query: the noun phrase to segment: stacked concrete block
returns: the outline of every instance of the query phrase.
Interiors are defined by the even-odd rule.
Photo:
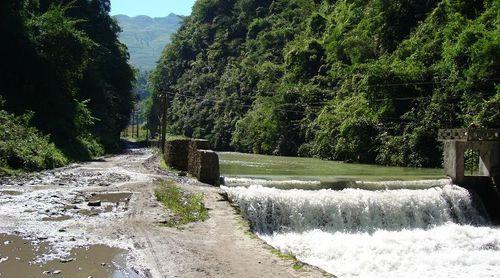
[[[189,148],[191,139],[177,139],[173,140],[168,140],[165,145],[164,158],[166,163],[171,167],[178,170],[184,171],[188,171],[188,162]]]
[[[213,151],[207,150],[210,148],[208,140],[179,139],[177,140],[170,140],[166,142],[164,157],[167,164],[172,168],[183,171],[187,171],[201,182],[213,185],[218,185],[220,176],[219,162],[218,155]]]
[[[192,164],[189,165],[190,170],[190,174],[196,177],[201,182],[213,185],[218,185],[220,176],[219,161],[218,155],[214,151],[208,150],[197,150],[192,156]]]
[[[191,140],[189,145],[188,160],[188,172],[194,175],[195,171],[196,171],[195,166],[197,163],[197,156],[198,150],[208,150],[210,149],[210,145],[208,141],[209,140],[194,139],[192,140]]]

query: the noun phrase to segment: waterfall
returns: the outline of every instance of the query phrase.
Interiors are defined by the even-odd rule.
[[[448,183],[447,185],[418,190],[409,190],[405,189],[372,191],[357,189],[345,189],[340,191],[327,189],[313,191],[303,190],[284,190],[256,185],[252,185],[248,187],[223,187],[232,201],[238,205],[251,224],[255,231],[261,233],[286,232],[292,231],[301,232],[313,229],[318,229],[329,232],[372,232],[379,229],[395,231],[399,230],[420,228],[427,229],[444,223],[451,222],[461,224],[485,224],[486,220],[482,217],[474,207],[470,193],[466,190]]]
[[[319,267],[339,277],[464,277],[497,277],[500,272],[500,228],[489,226],[489,221],[477,208],[481,204],[475,204],[471,195],[466,189],[451,184],[448,180],[403,182],[351,182],[347,188],[340,190],[325,189],[311,190],[320,182],[288,181],[272,181],[232,178],[223,187],[231,201],[237,204],[250,223],[252,228],[261,239],[282,252],[290,253],[303,262]],[[305,188],[310,190],[296,189],[281,190],[294,187]]]

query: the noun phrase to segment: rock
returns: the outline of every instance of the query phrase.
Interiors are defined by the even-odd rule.
[[[56,275],[61,274],[62,271],[60,270],[55,270],[51,273]]]
[[[71,262],[75,260],[74,258],[70,258],[66,259],[61,259],[60,262],[62,263],[66,263]]]
[[[92,200],[88,202],[88,206],[94,207],[98,207],[101,206],[101,201],[99,200]]]
[[[187,176],[187,172],[183,171],[182,171],[178,173],[178,176],[181,177],[186,177]]]

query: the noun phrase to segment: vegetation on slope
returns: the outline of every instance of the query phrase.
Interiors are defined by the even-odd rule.
[[[132,93],[133,71],[127,63],[127,55],[126,47],[118,42],[117,35],[119,27],[109,15],[110,4],[109,0],[78,0],[74,1],[34,0],[15,1],[7,0],[0,3],[0,30],[3,40],[0,51],[3,61],[0,65],[0,93],[5,101],[2,124],[21,134],[1,138],[7,143],[24,149],[12,150],[22,162],[10,163],[10,167],[36,170],[58,166],[63,161],[49,140],[70,159],[87,159],[101,154],[105,151],[114,151],[120,148],[119,136],[121,130],[127,125],[132,104]],[[47,146],[46,152],[56,154],[53,161],[26,162],[32,159],[28,149],[34,150],[37,144]],[[34,142],[16,141],[24,134],[28,135]],[[3,152],[0,160],[10,160]],[[42,154],[32,154],[37,157],[47,157]],[[30,111],[30,117],[22,116]]]
[[[437,129],[475,126],[500,127],[500,90],[498,73],[500,52],[500,9],[498,1],[490,0],[414,0],[402,1],[368,0],[315,0],[197,0],[192,15],[187,17],[163,55],[151,78],[153,93],[149,119],[153,131],[157,127],[162,93],[167,93],[169,132],[208,139],[219,149],[269,154],[312,156],[321,158],[406,166],[439,166],[441,162],[441,149],[436,139]]]
[[[63,166],[68,162],[65,157],[48,138],[48,136],[44,136],[34,128],[29,126],[29,121],[32,116],[28,114],[17,117],[8,113],[4,110],[0,110],[0,168],[4,169],[4,174],[8,173],[10,169],[24,169],[33,171]],[[2,106],[0,101],[0,108]]]
[[[153,69],[162,52],[163,48],[170,42],[171,35],[177,31],[182,21],[182,17],[174,14],[171,14],[165,17],[152,18],[145,16],[130,17],[125,15],[118,15],[114,16],[122,30],[119,36],[120,41],[127,46],[130,54],[130,61],[133,66],[141,71],[149,71]]]

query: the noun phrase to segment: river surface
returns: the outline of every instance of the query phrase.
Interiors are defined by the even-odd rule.
[[[481,207],[467,190],[451,184],[448,180],[371,182],[369,190],[350,187],[339,190],[326,189],[308,190],[290,188],[306,188],[312,184],[319,184],[319,181],[253,179],[247,178],[226,178],[226,184],[223,188],[233,202],[237,204],[251,224],[253,231],[267,243],[283,252],[292,254],[302,261],[321,268],[340,277],[500,277],[500,228],[491,226]]]
[[[328,161],[312,158],[275,156],[248,154],[232,152],[219,152],[221,174],[227,177],[239,177],[260,178],[278,180],[289,180],[293,179],[306,180],[319,180],[325,182],[344,180],[382,181],[391,180],[416,180],[437,179],[444,178],[443,169],[406,168],[408,167],[389,167],[373,165],[345,163],[334,161]]]

